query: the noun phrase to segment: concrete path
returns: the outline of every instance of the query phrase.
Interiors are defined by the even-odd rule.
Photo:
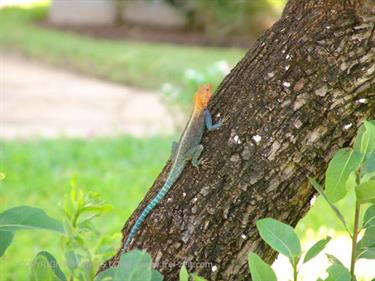
[[[118,134],[130,134],[136,136],[147,136],[157,134],[171,134],[174,129],[174,123],[171,114],[160,100],[160,94],[118,85],[86,77],[73,73],[57,69],[22,58],[3,54],[0,54],[0,138],[25,138],[33,136],[52,137],[64,136],[73,137],[108,136]]]

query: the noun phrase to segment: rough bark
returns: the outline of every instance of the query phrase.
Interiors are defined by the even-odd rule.
[[[260,238],[255,227],[255,220],[266,217],[272,217],[295,226],[309,208],[309,202],[315,191],[307,184],[307,175],[322,179],[328,162],[337,149],[350,144],[362,120],[375,117],[375,8],[374,1],[352,1],[290,0],[287,5],[281,19],[262,35],[255,44],[221,84],[210,105],[211,112],[229,118],[221,130],[211,133],[206,133],[202,142],[205,148],[202,156],[210,160],[211,167],[198,170],[189,165],[164,199],[147,218],[131,247],[143,249],[152,255],[156,268],[165,276],[165,280],[176,280],[181,263],[186,262],[190,271],[195,272],[209,280],[249,280],[247,256],[250,251],[255,251],[268,262],[272,262],[276,255]],[[133,223],[164,182],[169,167],[168,163],[144,199],[123,228],[124,242]],[[103,265],[103,269],[115,264],[119,258],[118,254]]]

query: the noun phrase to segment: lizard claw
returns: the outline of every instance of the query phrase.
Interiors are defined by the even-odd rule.
[[[227,115],[224,116],[224,117],[219,120],[221,121],[219,121],[221,126],[229,120],[229,116]]]
[[[203,159],[199,161],[199,166],[197,167],[202,166],[202,168],[207,169],[213,168],[212,167],[212,161],[206,158]]]

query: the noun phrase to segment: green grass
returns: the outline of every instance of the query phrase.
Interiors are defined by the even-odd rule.
[[[166,161],[169,156],[170,148],[170,140],[166,138],[153,138],[145,140],[135,139],[131,137],[123,137],[116,139],[71,140],[64,139],[56,140],[37,140],[25,142],[17,141],[1,142],[1,165],[0,170],[6,174],[5,180],[0,183],[0,212],[8,208],[19,205],[29,205],[42,208],[51,216],[62,219],[62,205],[64,196],[69,190],[69,180],[75,173],[78,177],[78,184],[86,191],[90,190],[99,192],[108,203],[112,204],[114,208],[112,212],[95,221],[103,233],[118,233],[127,218],[139,203]],[[38,251],[47,250],[56,255],[59,262],[63,261],[59,247],[59,239],[58,235],[41,231],[24,231],[17,234],[14,242],[0,262],[0,281],[27,280],[30,261]],[[115,248],[119,247],[121,238],[119,234],[113,242]]]
[[[5,180],[0,183],[0,212],[8,208],[19,205],[30,205],[42,208],[50,215],[57,218],[62,218],[62,204],[64,196],[69,190],[69,180],[73,175],[78,174],[78,185],[87,191],[91,190],[99,192],[107,202],[114,206],[114,210],[96,221],[98,227],[105,233],[111,234],[119,232],[128,217],[142,199],[145,193],[157,176],[169,156],[171,139],[158,137],[142,140],[131,137],[123,137],[114,139],[109,138],[84,140],[61,139],[55,140],[9,141],[1,141],[0,170],[6,174]],[[56,255],[59,262],[63,261],[58,245],[59,240],[57,235],[41,231],[25,231],[17,234],[14,242],[0,262],[1,281],[26,280],[31,260],[39,250],[47,250]],[[297,228],[300,237],[304,239],[308,229],[318,233],[320,227],[326,225],[328,230],[333,229],[339,231],[343,230],[324,202],[319,200],[308,214],[299,224]],[[341,201],[339,206],[346,216],[351,215],[352,211],[352,200]],[[118,234],[113,241],[115,247],[119,247],[121,238]]]
[[[167,82],[177,85],[182,83],[185,70],[191,68],[200,72],[205,70],[215,62],[225,60],[231,65],[235,65],[244,54],[246,50],[236,49],[199,47],[168,44],[146,43],[123,41],[112,41],[91,38],[66,32],[55,31],[40,27],[33,22],[47,19],[48,9],[48,4],[42,4],[28,8],[8,8],[0,9],[0,50],[18,52],[41,61],[111,81],[144,88],[158,89]]]

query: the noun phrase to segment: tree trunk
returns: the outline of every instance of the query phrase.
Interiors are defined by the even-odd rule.
[[[307,183],[307,175],[322,179],[328,162],[337,149],[350,144],[360,123],[365,119],[373,119],[375,115],[375,8],[374,1],[290,0],[287,5],[280,20],[264,33],[246,55],[225,79],[210,104],[210,110],[217,115],[229,117],[224,126],[218,131],[205,133],[202,143],[206,147],[201,157],[209,159],[212,167],[196,169],[189,165],[161,203],[149,215],[139,231],[131,248],[143,249],[152,255],[155,267],[165,276],[165,280],[177,280],[177,275],[182,263],[187,262],[189,271],[195,272],[209,280],[249,280],[247,256],[250,251],[254,251],[271,264],[277,255],[261,239],[255,226],[256,219],[271,217],[295,226],[310,207],[309,203],[315,191]],[[144,199],[123,228],[124,242],[132,226],[142,211],[163,184],[169,168],[169,161]],[[102,266],[102,270],[116,263],[119,257],[119,253]]]

